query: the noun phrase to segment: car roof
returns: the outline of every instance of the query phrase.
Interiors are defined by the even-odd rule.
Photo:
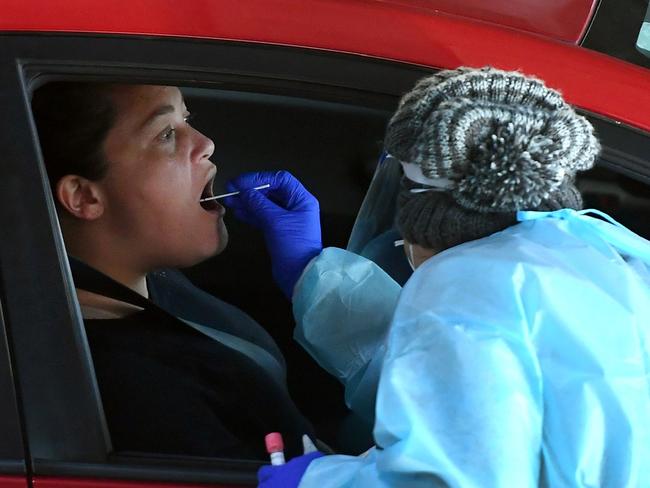
[[[309,0],[185,0],[180,8],[176,0],[113,0],[109,2],[93,0],[68,0],[64,2],[52,2],[48,0],[4,0],[0,31],[13,32],[82,33],[169,36],[228,40],[330,50],[437,68],[454,68],[462,65],[478,67],[488,65],[504,69],[515,69],[544,79],[548,85],[560,90],[568,101],[586,110],[650,132],[650,112],[642,102],[650,91],[650,70],[645,69],[577,46],[486,22],[448,14],[423,6],[430,2],[411,0]]]
[[[357,19],[351,15],[359,7],[366,12],[385,9],[406,13],[421,11],[428,13],[447,14],[490,23],[544,36],[556,40],[577,44],[584,35],[597,4],[597,0],[566,0],[549,2],[537,0],[493,0],[489,2],[482,0],[367,0],[363,1],[345,0],[351,5],[339,5],[343,2],[312,1],[257,1],[237,2],[218,0],[184,0],[182,10],[175,1],[103,2],[88,0],[75,0],[56,5],[48,0],[15,1],[5,0],[4,10],[8,13],[3,20],[5,30],[15,28],[21,30],[29,28],[29,24],[38,29],[72,31],[89,29],[98,32],[126,32],[146,34],[145,30],[134,32],[128,26],[143,25],[141,19],[156,20],[167,8],[187,18],[192,14],[200,15],[199,21],[204,20],[204,16],[215,19],[224,16],[223,8],[248,14],[252,18],[261,12],[283,16],[288,13],[297,14],[296,7],[301,5],[309,9],[315,8],[313,18],[317,21],[331,22],[331,16],[320,17],[322,7],[338,3],[337,9],[354,23]],[[298,15],[297,20],[303,19]]]
[[[489,1],[481,0],[375,0],[380,2],[441,12],[476,20],[488,22],[515,29],[541,35],[553,39],[577,44],[585,34],[598,3],[597,0],[565,0],[557,1],[523,0],[493,0]]]

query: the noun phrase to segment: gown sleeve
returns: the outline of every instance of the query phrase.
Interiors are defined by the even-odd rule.
[[[391,277],[371,261],[350,252],[336,248],[326,248],[306,269],[296,287],[293,299],[293,305],[297,326],[294,333],[295,338],[325,370],[336,377],[344,384],[346,402],[350,408],[371,424],[374,420],[374,412],[377,384],[385,350],[385,337],[394,312],[401,288]]]

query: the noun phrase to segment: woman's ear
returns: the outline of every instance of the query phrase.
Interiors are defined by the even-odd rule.
[[[59,203],[68,213],[77,218],[84,220],[94,220],[100,217],[104,211],[104,204],[103,195],[98,185],[92,181],[77,175],[66,175],[59,180],[56,186],[56,197]]]

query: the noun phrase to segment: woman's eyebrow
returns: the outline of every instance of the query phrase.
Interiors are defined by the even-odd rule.
[[[153,111],[145,120],[140,127],[140,130],[142,130],[154,122],[158,117],[171,113],[175,112],[175,107],[172,105],[162,105]]]

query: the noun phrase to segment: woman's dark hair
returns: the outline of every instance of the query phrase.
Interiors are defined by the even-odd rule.
[[[116,112],[110,96],[111,85],[100,83],[52,82],[36,90],[32,100],[32,109],[37,128],[41,148],[52,191],[63,176],[70,174],[78,175],[91,180],[99,180],[106,174],[108,164],[103,149],[103,143],[116,118]]]

